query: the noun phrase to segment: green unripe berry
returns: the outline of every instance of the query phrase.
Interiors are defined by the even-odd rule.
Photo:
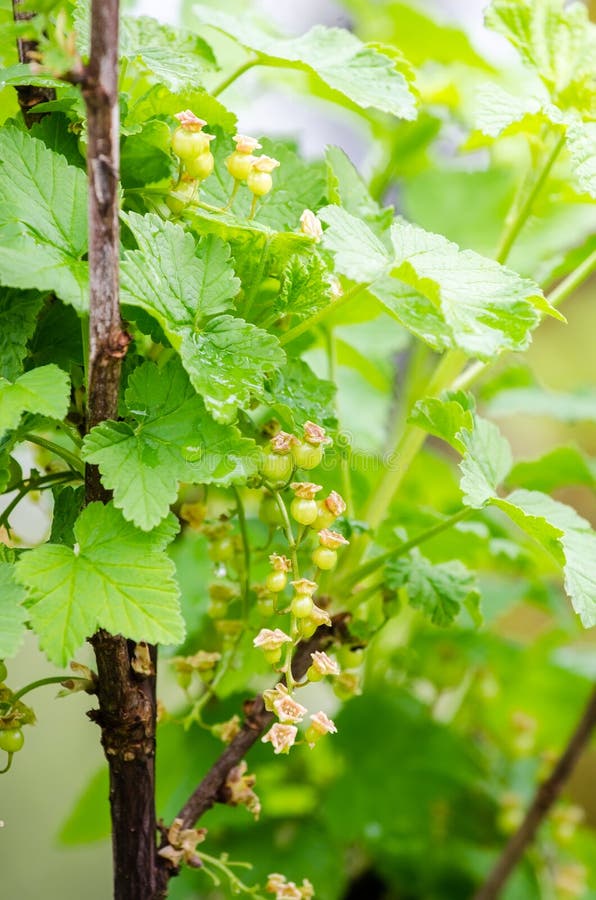
[[[311,525],[317,519],[318,513],[318,508],[316,500],[310,500],[296,497],[291,501],[290,511],[292,516],[297,523],[304,525]]]
[[[176,155],[186,162],[186,161],[203,154],[209,151],[211,136],[201,131],[192,131],[181,126],[176,129],[172,135],[171,144],[173,150]]]
[[[342,645],[337,649],[336,654],[337,660],[341,670],[358,668],[364,662],[364,649],[361,647],[352,648],[347,645]]]
[[[19,728],[13,728],[0,731],[0,749],[1,749],[8,753],[16,753],[22,749],[24,742],[24,736],[22,730]]]
[[[214,167],[214,158],[212,153],[208,150],[199,155],[191,158],[184,161],[186,172],[192,177],[201,181],[206,179],[212,174]]]
[[[272,177],[269,173],[251,169],[247,178],[247,185],[253,194],[258,197],[264,196],[270,192],[273,186]]]
[[[264,303],[275,298],[279,293],[281,287],[281,283],[278,278],[270,276],[261,281],[256,292],[255,300],[260,303]]]
[[[264,650],[264,656],[266,661],[273,665],[277,664],[281,660],[282,650],[280,646],[278,648],[270,650]]]
[[[292,474],[294,466],[291,454],[281,454],[272,452],[264,454],[261,465],[261,473],[267,480],[273,483],[284,482],[288,481]]]
[[[298,635],[301,640],[308,640],[313,636],[318,627],[317,623],[310,618],[305,618],[303,619],[299,619],[297,624],[298,628]]]
[[[241,153],[235,151],[226,159],[225,164],[231,176],[238,181],[242,181],[246,180],[251,170],[255,158],[251,154]]]
[[[291,612],[296,618],[303,619],[310,617],[312,613],[314,605],[312,596],[305,594],[295,594],[291,602]]]
[[[209,617],[215,620],[224,618],[226,616],[228,609],[226,602],[222,600],[211,600],[206,611]]]
[[[271,526],[277,526],[283,523],[283,519],[279,507],[274,497],[270,495],[265,495],[261,501],[259,509],[259,517],[264,524]]]
[[[179,183],[179,185],[166,198],[166,203],[169,209],[177,216],[194,200],[197,188],[196,182],[192,181]]]
[[[1,683],[5,682],[7,675],[7,668],[3,660],[0,660],[0,683]]]
[[[212,561],[217,562],[225,562],[230,560],[234,554],[234,543],[232,539],[228,537],[224,537],[209,544],[208,552]]]
[[[315,525],[313,527],[318,531],[327,529],[335,522],[337,517],[329,510],[325,504],[324,500],[319,500],[317,503],[317,516]]]
[[[314,468],[319,465],[323,457],[323,449],[322,445],[314,445],[307,442],[299,442],[292,447],[292,454],[297,467],[302,469],[309,470]]]
[[[176,680],[178,684],[183,690],[187,690],[191,683],[192,679],[192,672],[187,670],[183,670],[176,673]]]
[[[273,597],[260,597],[257,602],[257,610],[260,615],[267,618],[272,617],[275,613],[275,602]]]
[[[266,588],[273,593],[277,593],[282,591],[285,589],[287,582],[287,576],[285,572],[281,571],[273,571],[268,574],[266,578]]]
[[[328,548],[319,545],[314,551],[312,555],[312,561],[318,568],[324,571],[332,570],[337,565],[337,552]]]

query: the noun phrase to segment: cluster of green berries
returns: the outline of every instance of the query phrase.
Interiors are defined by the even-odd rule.
[[[24,743],[24,735],[21,727],[15,724],[15,718],[9,715],[5,717],[3,712],[0,718],[0,749],[6,752],[11,757],[15,753],[21,750]],[[0,660],[0,698],[5,694],[10,698],[10,690],[5,686],[5,682],[7,675],[7,669],[3,660]],[[7,706],[7,711],[10,712],[11,707],[9,700]]]
[[[194,199],[198,182],[202,182],[214,172],[215,160],[210,148],[211,141],[215,140],[215,135],[202,131],[207,122],[198,117],[189,109],[175,115],[179,123],[172,135],[171,142],[172,150],[180,160],[182,167],[180,179],[175,191],[168,199],[168,203],[173,212],[177,213]],[[235,135],[236,150],[224,161],[230,174],[234,179],[234,190],[226,209],[230,206],[241,184],[245,182],[253,197],[253,202],[269,193],[273,188],[272,172],[280,165],[279,161],[265,155],[254,155],[255,150],[261,149],[261,144],[254,138],[243,135]]]

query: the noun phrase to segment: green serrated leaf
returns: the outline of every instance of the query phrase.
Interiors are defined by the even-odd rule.
[[[290,359],[266,383],[266,400],[279,414],[288,430],[302,426],[308,419],[332,430],[337,427],[334,403],[336,388],[332,382],[318,378],[302,359]]]
[[[473,599],[477,602],[479,595],[475,577],[459,559],[444,563],[434,564],[419,553],[415,552],[408,557],[402,557],[388,563],[385,570],[387,586],[395,590],[406,588],[410,605],[423,611],[433,624],[443,627],[450,625],[458,615],[463,604],[470,605]]]
[[[292,256],[282,272],[280,292],[274,303],[275,310],[281,315],[293,315],[300,319],[310,316],[331,303],[330,286],[327,269],[318,255],[313,254],[306,259],[297,255]]]
[[[153,120],[146,123],[140,132],[130,135],[123,140],[121,151],[121,178],[124,189],[138,187],[169,178],[173,174],[174,164],[170,149],[171,133],[167,124],[162,121]]]
[[[340,147],[330,146],[326,150],[325,157],[327,166],[328,194],[329,203],[342,207],[350,213],[363,219],[378,234],[383,232],[390,226],[393,216],[393,210],[389,208],[382,209],[376,201],[372,199],[367,186],[348,156]]]
[[[43,295],[35,291],[21,291],[9,288],[0,288],[0,377],[13,381],[23,372],[22,362],[27,352],[27,345],[34,332],[38,315],[43,303]]]
[[[0,659],[10,658],[16,654],[20,647],[25,633],[25,624],[27,617],[26,611],[21,604],[26,595],[25,590],[14,580],[14,565],[7,561],[0,561]]]
[[[320,212],[321,217],[329,226],[323,237],[324,246],[335,254],[336,269],[358,283],[371,283],[370,290],[403,325],[437,350],[458,347],[471,356],[487,359],[504,350],[519,350],[527,347],[531,339],[531,331],[539,321],[538,309],[544,309],[546,302],[539,287],[496,262],[469,250],[461,250],[447,239],[401,220],[396,220],[391,229],[392,248],[388,248],[362,221],[339,207],[327,207]]]
[[[173,564],[161,551],[176,533],[177,525],[170,517],[151,533],[142,532],[126,521],[112,504],[92,503],[83,510],[74,527],[76,542],[73,549],[63,545],[47,544],[24,553],[16,565],[16,577],[29,591],[31,622],[48,657],[58,665],[64,666],[86,638],[100,628],[136,641],[173,644],[183,640],[185,629],[179,606]]]
[[[554,97],[565,104],[583,105],[590,79],[593,87],[593,74],[596,57],[596,29],[589,21],[587,8],[583,3],[575,2],[565,5],[559,0],[493,0],[486,13],[486,24],[506,37],[518,51],[524,63],[535,71]]]
[[[488,413],[492,416],[524,415],[549,417],[564,422],[596,421],[596,392],[592,390],[584,390],[571,393],[566,393],[548,390],[540,387],[522,387],[501,391],[492,398],[488,405]]]
[[[460,485],[464,495],[463,499],[466,504],[475,508],[481,508],[495,495],[497,488],[506,477],[511,469],[512,459],[510,446],[495,424],[480,418],[476,418],[473,430],[465,429],[457,435],[466,450],[460,464],[462,475]]]
[[[70,166],[62,155],[49,150],[43,142],[14,127],[4,127],[0,135],[0,283],[25,289],[34,288],[44,291],[53,290],[57,295],[80,311],[87,307],[87,264],[81,260],[87,248],[87,186],[85,174],[80,168]]]
[[[459,398],[444,396],[440,398],[427,398],[416,403],[409,417],[409,421],[433,435],[440,438],[453,446],[463,454],[465,450],[465,445],[458,437],[459,432],[465,430],[471,432],[474,426],[474,415],[468,404],[462,404]]]
[[[228,308],[240,285],[231,264],[229,246],[210,235],[197,247],[193,237],[178,226],[153,216],[142,217],[132,213],[126,217],[139,246],[138,250],[126,252],[121,266],[122,301],[143,308],[157,319],[173,346],[178,350],[195,389],[203,395],[206,407],[217,420],[224,423],[232,422],[238,408],[248,405],[252,396],[262,396],[264,376],[282,364],[285,357],[276,338],[242,319],[216,314]]]
[[[568,485],[584,485],[592,488],[596,488],[596,465],[593,460],[588,460],[578,448],[572,447],[558,447],[535,460],[521,461],[516,463],[511,470],[507,479],[510,484],[529,490],[535,490],[549,492]]]
[[[264,398],[263,382],[267,374],[279,368],[285,362],[285,355],[276,337],[257,327],[238,318],[222,315],[210,320],[198,331],[189,331],[184,335],[180,351],[181,358],[195,388],[203,397],[207,408],[216,420],[223,423],[228,423],[234,420],[238,408],[248,408],[252,397]]]
[[[63,419],[67,412],[70,396],[70,381],[66,373],[54,364],[36,368],[22,375],[12,383],[0,377],[0,432],[13,429],[18,425],[22,412],[40,413],[50,418]]]
[[[575,122],[567,129],[566,141],[571,157],[573,175],[578,186],[581,191],[596,199],[596,122]]]
[[[491,504],[503,510],[511,519],[554,556],[564,570],[566,591],[584,626],[589,627],[596,625],[596,535],[589,523],[569,507],[540,492],[519,489],[504,499],[492,498]]]
[[[99,466],[104,485],[114,493],[114,506],[122,510],[124,517],[144,530],[149,531],[167,515],[170,505],[176,498],[179,481],[226,484],[241,481],[256,471],[258,458],[254,441],[243,438],[235,427],[219,425],[206,413],[205,406],[193,389],[185,372],[177,360],[171,360],[162,370],[149,361],[136,369],[130,378],[125,396],[128,413],[126,422],[106,421],[95,427],[85,439],[83,447],[83,459]]]
[[[279,66],[281,64],[312,73],[328,87],[363,109],[373,108],[410,120],[416,117],[415,98],[406,78],[392,59],[372,46],[366,45],[344,29],[316,26],[307,33],[297,38],[281,38],[273,36],[247,17],[235,17],[203,5],[194,5],[194,11],[201,21],[223,32],[248,49],[258,53],[263,64]]]

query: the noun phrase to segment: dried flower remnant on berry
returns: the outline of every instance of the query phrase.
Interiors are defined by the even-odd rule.
[[[252,169],[257,172],[271,174],[274,170],[276,168],[280,166],[280,161],[265,155],[258,157],[256,157],[252,165]]]
[[[261,804],[259,798],[253,789],[256,782],[256,776],[253,774],[247,774],[247,764],[245,760],[242,760],[239,765],[233,768],[229,773],[226,780],[224,792],[227,804],[231,806],[244,805],[257,821],[261,811]]]
[[[176,818],[172,824],[167,835],[169,843],[158,851],[158,855],[167,860],[175,869],[183,863],[195,868],[202,867],[202,862],[196,851],[197,844],[203,842],[207,833],[206,829],[182,829],[183,820]]]
[[[206,121],[201,119],[194,114],[191,110],[187,109],[178,113],[174,116],[183,128],[190,131],[200,131],[207,123]]]
[[[303,594],[310,596],[315,592],[318,586],[317,583],[305,578],[301,578],[290,582],[295,589],[296,593]]]
[[[331,439],[327,436],[324,428],[310,421],[304,423],[303,429],[304,435],[304,440],[310,444],[317,446],[323,444],[327,444],[331,442]]]
[[[336,550],[343,546],[349,545],[349,541],[342,535],[338,532],[335,532],[328,529],[323,529],[318,534],[321,545],[327,549]]]
[[[280,629],[268,629],[264,628],[259,631],[258,635],[253,639],[253,647],[267,651],[280,649],[283,644],[293,640]]]
[[[216,724],[211,727],[212,734],[226,744],[229,744],[237,735],[241,729],[240,717],[237,715],[233,715],[229,720]]]
[[[263,743],[271,742],[275,755],[283,754],[287,754],[295,742],[297,734],[297,726],[278,723],[275,723],[263,738],[261,739]]]
[[[327,498],[324,499],[324,504],[327,508],[336,518],[342,515],[345,511],[347,507],[345,502],[339,493],[335,491],[331,491]]]
[[[243,154],[252,154],[255,150],[263,148],[257,139],[249,136],[237,134],[233,139],[236,145],[236,152]]]
[[[273,569],[278,572],[287,573],[291,571],[292,567],[291,561],[283,555],[274,553],[269,556],[269,561]]]
[[[278,699],[288,697],[289,693],[287,687],[281,682],[276,685],[274,689],[268,689],[264,691],[262,695],[265,707],[267,711],[272,712],[274,711],[274,702]]]
[[[332,623],[331,619],[327,611],[315,605],[312,610],[310,617],[311,622],[317,627],[323,625],[331,627]]]
[[[294,492],[296,497],[300,499],[313,500],[318,491],[322,490],[323,486],[308,482],[293,482],[290,486]]]
[[[292,447],[297,442],[295,436],[280,430],[278,433],[271,438],[270,443],[272,452],[285,455],[290,452]]]
[[[310,748],[313,748],[320,738],[328,734],[333,734],[337,733],[337,729],[334,723],[323,711],[319,712],[310,716],[311,722],[305,733],[305,736]]]
[[[300,218],[300,224],[302,233],[311,238],[316,242],[319,242],[322,236],[323,232],[321,223],[317,216],[309,209],[305,209]]]
[[[294,700],[291,696],[287,695],[274,700],[273,707],[275,713],[282,724],[297,724],[301,722],[307,712],[306,708]]]
[[[316,651],[311,653],[312,667],[318,673],[324,676],[329,675],[336,676],[340,674],[340,670],[338,664],[333,660],[323,651]]]

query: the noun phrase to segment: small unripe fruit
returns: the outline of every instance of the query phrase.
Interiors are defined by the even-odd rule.
[[[273,184],[271,175],[266,172],[261,172],[252,168],[247,177],[247,185],[253,194],[258,197],[264,196],[271,191]]]
[[[273,483],[288,481],[292,474],[294,466],[291,454],[267,453],[263,457],[261,465],[261,472],[264,477]]]
[[[180,125],[174,132],[171,141],[171,145],[173,150],[176,155],[186,162],[186,161],[205,153],[209,151],[210,143],[212,136],[199,130],[192,131]]]
[[[292,454],[297,467],[307,470],[312,469],[319,465],[323,457],[323,449],[322,445],[313,445],[306,442],[299,442],[292,447]]]
[[[314,527],[317,531],[329,528],[335,521],[337,517],[326,507],[324,500],[319,500],[317,503],[317,518]]]
[[[277,664],[281,659],[282,651],[281,647],[278,648],[264,651],[264,656],[267,662],[273,665]]]
[[[315,549],[312,555],[312,561],[318,568],[324,571],[332,570],[337,565],[337,551],[320,546]]]
[[[257,610],[260,615],[267,618],[273,616],[275,612],[275,602],[273,597],[260,597],[257,602]]]
[[[305,594],[295,594],[291,602],[291,611],[294,616],[301,619],[308,618],[312,613],[314,605],[312,596]]]
[[[6,680],[7,674],[7,668],[3,660],[0,660],[0,683],[2,683]]]
[[[222,600],[211,600],[207,609],[207,613],[211,619],[221,619],[226,616],[228,609],[226,602]]]
[[[253,163],[255,158],[251,154],[241,153],[235,151],[225,161],[226,166],[231,176],[238,181],[242,181],[246,180],[251,171]]]
[[[287,576],[285,572],[281,571],[273,571],[268,574],[266,578],[266,588],[273,593],[277,593],[283,591],[287,583]]]
[[[209,546],[208,551],[211,560],[215,562],[225,562],[230,560],[234,554],[234,543],[232,539],[228,537],[224,537],[211,543]]]
[[[4,729],[0,731],[0,749],[1,749],[8,753],[16,753],[22,749],[24,742],[24,736],[22,731],[20,728]]]
[[[342,645],[337,649],[336,654],[337,660],[342,670],[353,669],[361,666],[364,660],[364,649],[361,647],[352,648],[346,645]]]
[[[296,522],[303,525],[310,525],[317,519],[318,513],[318,508],[316,500],[311,500],[295,497],[292,501],[290,508],[291,514]]]
[[[277,526],[283,523],[282,514],[274,497],[270,495],[265,495],[261,501],[259,509],[259,517],[264,524],[271,526]]]
[[[192,177],[198,180],[204,180],[212,174],[214,167],[214,158],[212,153],[208,151],[184,161],[186,172]]]

